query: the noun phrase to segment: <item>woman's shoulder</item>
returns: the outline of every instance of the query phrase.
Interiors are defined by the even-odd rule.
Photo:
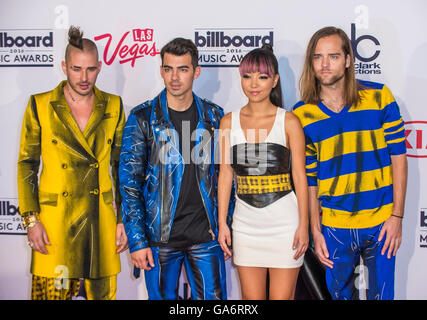
[[[297,116],[291,112],[286,110],[285,111],[285,121],[290,122],[295,122],[299,123],[299,120]]]
[[[233,112],[231,111],[224,115],[221,120],[220,125],[221,128],[231,128],[232,114]]]
[[[300,128],[301,126],[299,119],[296,115],[289,111],[286,111],[285,109],[285,128],[290,128],[288,129],[296,128],[296,127]]]

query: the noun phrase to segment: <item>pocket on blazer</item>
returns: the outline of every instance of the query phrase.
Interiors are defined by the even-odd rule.
[[[108,204],[112,204],[113,200],[113,194],[112,190],[107,191],[102,193],[104,201],[104,203],[108,205]]]
[[[56,193],[52,193],[46,192],[39,190],[39,204],[42,205],[57,206],[58,196],[58,194]]]
[[[103,120],[107,119],[114,118],[118,117],[118,112],[113,112],[109,113],[104,113],[103,118]]]

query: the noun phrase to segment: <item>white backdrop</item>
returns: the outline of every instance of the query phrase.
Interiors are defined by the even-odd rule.
[[[96,1],[70,0],[58,1],[2,0],[0,6],[0,136],[2,155],[0,159],[0,299],[28,299],[30,291],[29,261],[30,253],[17,211],[16,165],[22,116],[30,94],[46,91],[55,87],[64,77],[60,64],[63,59],[67,30],[70,24],[82,27],[86,37],[96,40],[104,64],[96,85],[103,90],[120,95],[123,99],[127,115],[132,107],[154,96],[164,87],[159,73],[160,57],[157,53],[169,40],[179,36],[192,39],[198,44],[203,67],[201,76],[195,83],[195,93],[219,104],[228,112],[241,107],[246,101],[240,87],[240,80],[237,69],[233,67],[252,46],[257,38],[272,42],[279,64],[285,104],[288,109],[299,99],[298,84],[306,45],[312,34],[322,26],[333,25],[343,28],[351,38],[358,54],[356,65],[359,78],[386,83],[391,89],[400,106],[406,124],[409,161],[409,180],[403,228],[403,243],[398,253],[396,271],[396,299],[427,299],[427,279],[424,275],[427,258],[427,199],[421,196],[426,193],[427,161],[427,138],[422,138],[427,132],[427,113],[425,106],[427,87],[427,0],[396,1],[392,0],[362,1],[347,0],[303,1],[278,1],[218,0],[210,2],[196,1]],[[146,299],[146,290],[142,279],[135,280],[131,275],[130,258],[128,252],[121,255],[122,271],[118,277],[118,299]],[[228,296],[232,299],[240,299],[237,275],[232,265],[227,262]]]

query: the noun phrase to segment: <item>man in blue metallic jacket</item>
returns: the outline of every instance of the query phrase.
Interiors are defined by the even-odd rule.
[[[122,197],[122,216],[128,238],[132,261],[136,268],[145,269],[145,278],[149,299],[177,299],[178,281],[183,262],[190,286],[192,299],[227,299],[224,255],[217,241],[218,230],[217,219],[217,178],[219,166],[218,128],[223,111],[220,107],[206,100],[201,99],[192,92],[193,82],[200,74],[201,68],[198,64],[198,50],[191,40],[176,38],[163,47],[161,51],[162,65],[160,71],[166,88],[154,99],[137,106],[131,111],[124,130],[119,170],[120,190]],[[229,209],[233,213],[234,202]]]

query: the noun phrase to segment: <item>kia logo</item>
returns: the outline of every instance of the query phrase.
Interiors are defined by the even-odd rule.
[[[406,140],[407,156],[417,158],[427,158],[427,121],[409,121],[405,123],[405,132]]]

